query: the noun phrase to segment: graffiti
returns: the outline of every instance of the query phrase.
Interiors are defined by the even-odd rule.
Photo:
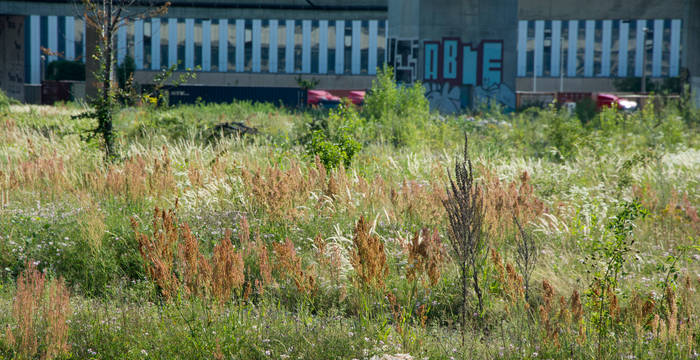
[[[437,83],[427,83],[423,85],[426,89],[426,97],[430,103],[431,109],[444,113],[454,113],[459,112],[462,107],[461,100],[461,92],[459,87],[451,87],[450,83],[445,83],[441,84]]]
[[[477,45],[462,42],[459,38],[445,38],[441,41],[424,41],[423,81],[429,85],[427,94],[431,103],[431,107],[445,112],[455,112],[469,104],[484,103],[490,104],[494,100],[512,108],[515,104],[515,95],[512,89],[503,83],[503,40],[485,40]],[[459,105],[455,111],[447,111],[452,106],[445,106],[449,102]],[[468,89],[474,89],[470,93]]]
[[[516,102],[516,97],[515,92],[506,85],[502,83],[497,86],[487,89],[480,87],[476,87],[474,96],[476,104],[490,106],[495,102],[499,103],[509,109],[514,109]]]
[[[418,39],[391,38],[390,41],[389,56],[389,60],[388,64],[394,68],[396,81],[404,83],[412,83],[417,80],[419,45]]]

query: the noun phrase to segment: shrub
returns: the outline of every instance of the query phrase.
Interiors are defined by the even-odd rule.
[[[425,131],[429,127],[430,115],[429,102],[424,95],[425,90],[419,81],[408,87],[397,85],[394,80],[394,72],[390,66],[379,71],[377,77],[372,83],[372,87],[365,99],[363,112],[372,128],[374,139],[382,141],[387,141],[397,147],[405,146],[414,143],[419,136],[421,131]]]
[[[9,109],[10,105],[11,105],[19,103],[18,101],[14,99],[9,97],[0,89],[0,111],[5,111]]]
[[[337,110],[331,110],[329,115],[326,129],[313,131],[310,142],[307,145],[307,152],[313,157],[318,156],[325,167],[329,169],[335,168],[342,164],[344,167],[349,167],[354,156],[361,150],[362,146],[353,136],[356,132],[360,130],[361,120],[357,112],[354,108],[352,104],[346,102],[340,105]]]

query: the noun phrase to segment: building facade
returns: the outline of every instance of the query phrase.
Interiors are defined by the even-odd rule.
[[[658,80],[679,78],[700,93],[700,0],[590,0],[583,6],[574,0],[361,0],[350,3],[338,0],[265,0],[250,2],[217,0],[199,1],[175,1],[163,17],[136,20],[122,25],[116,35],[116,60],[121,64],[128,56],[135,61],[137,83],[148,84],[155,73],[168,66],[199,71],[196,84],[213,86],[290,88],[297,87],[299,78],[319,80],[318,88],[327,89],[367,89],[379,68],[386,63],[395,67],[397,80],[406,83],[421,81],[434,108],[451,113],[482,102],[496,101],[506,107],[514,107],[516,91],[613,91],[616,79],[643,77]],[[0,58],[0,87],[14,98],[25,99],[26,87],[39,85],[48,63],[59,58],[85,60],[89,35],[78,2],[70,0],[20,1],[6,0],[0,3],[0,46],[7,50]]]

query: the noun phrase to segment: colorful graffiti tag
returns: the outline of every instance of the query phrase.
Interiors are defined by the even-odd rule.
[[[432,107],[437,110],[450,113],[458,111],[468,105],[468,96],[462,96],[463,88],[468,87],[474,90],[471,97],[474,101],[487,102],[496,101],[507,107],[513,107],[515,103],[515,94],[503,81],[503,40],[484,40],[479,44],[465,43],[457,38],[445,38],[441,41],[424,41],[424,63],[423,80],[426,84],[426,92]]]

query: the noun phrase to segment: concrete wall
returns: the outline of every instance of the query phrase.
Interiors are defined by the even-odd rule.
[[[612,78],[564,78],[563,85],[563,92],[615,92],[614,79]],[[537,78],[537,92],[558,92],[560,88],[560,78]],[[517,91],[533,91],[533,79],[528,77],[522,77],[517,79],[517,86],[516,87]]]
[[[333,90],[364,90],[370,88],[374,76],[370,76],[326,75],[313,75],[249,73],[222,73],[202,72],[197,74],[197,79],[189,81],[183,85],[194,84],[198,84],[210,86],[266,87],[298,87],[297,79],[300,75],[305,80],[317,79],[319,82],[316,89]],[[152,84],[152,79],[158,73],[153,71],[136,71],[134,75],[134,79],[137,83],[144,84]],[[176,72],[173,77],[179,76]]]
[[[248,0],[240,1],[218,0],[195,1],[187,0],[175,0],[164,17],[193,18],[244,18],[267,19],[350,19],[385,18],[387,13],[387,0],[359,0],[350,2],[341,0],[311,0],[316,6],[311,6],[306,0]],[[0,13],[28,15],[42,15],[75,16],[82,13],[80,1],[68,0],[62,2],[58,1],[2,0],[0,4]],[[128,9],[133,12],[142,13],[146,8],[138,6],[133,6]]]
[[[395,48],[389,45],[391,66],[410,68],[410,62],[405,61],[406,56],[415,56],[409,49],[414,46],[419,47],[415,80],[423,81],[432,108],[444,112],[457,112],[481,102],[495,101],[511,108],[515,106],[516,45],[517,37],[517,0],[411,0],[405,1],[389,0],[389,42],[403,43]],[[397,76],[401,81],[406,81],[404,76]]]
[[[685,18],[686,5],[697,0],[588,0],[584,2],[580,0],[520,0],[518,5],[519,11],[518,16],[520,20],[541,20],[545,19],[572,20],[588,19],[592,20],[613,19],[634,19]]]
[[[390,17],[389,24],[389,33],[391,37],[398,38],[418,38],[420,33],[420,26],[419,19],[421,0],[389,0],[389,13]]]
[[[0,15],[0,87],[7,95],[20,101],[24,101],[25,50],[24,46],[25,40],[25,22],[23,16],[14,16]]]

